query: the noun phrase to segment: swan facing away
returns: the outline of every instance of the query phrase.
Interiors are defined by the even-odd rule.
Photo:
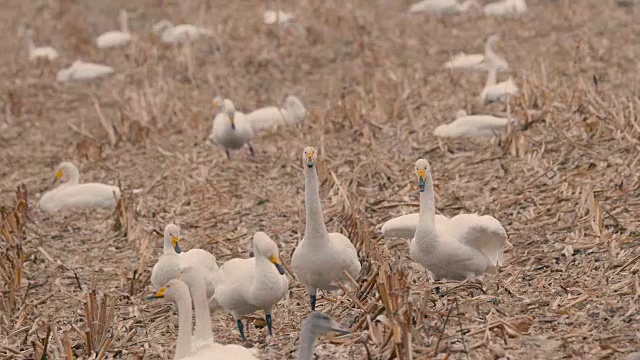
[[[284,108],[279,108],[274,106],[261,108],[256,110],[246,115],[247,120],[254,131],[278,126],[288,124],[295,124],[303,121],[307,112],[300,99],[294,96],[289,96],[285,99]]]
[[[497,266],[502,265],[503,253],[503,248],[507,241],[507,236],[506,232],[498,220],[490,216],[479,216],[475,214],[460,214],[450,219],[444,216],[435,214],[434,190],[430,166],[427,160],[419,159],[414,166],[417,174],[420,199],[420,212],[416,214],[411,214],[392,219],[385,223],[382,228],[383,236],[411,238],[410,247],[410,254],[413,260],[421,264],[433,275],[434,279],[472,280],[486,273],[497,274]]]
[[[128,28],[128,15],[126,10],[122,9],[119,14],[120,27],[120,31],[109,31],[100,35],[96,40],[96,44],[98,48],[106,48],[117,47],[125,45],[131,41],[132,36]]]
[[[292,13],[279,10],[277,11],[272,10],[268,10],[264,12],[263,17],[264,24],[271,25],[276,23],[282,25],[293,21],[294,17]]]
[[[492,16],[498,16],[517,15],[525,13],[527,10],[527,6],[525,0],[504,0],[496,2],[490,3],[484,6],[483,11],[485,15]]]
[[[410,13],[428,12],[437,15],[453,15],[465,12],[472,8],[480,9],[480,3],[476,0],[467,0],[461,3],[457,0],[424,0],[417,3],[412,4],[409,9]]]
[[[79,183],[79,170],[71,163],[67,162],[63,162],[56,169],[55,181],[63,181],[59,186],[45,193],[39,200],[39,206],[43,211],[52,212],[65,209],[78,208],[114,208],[121,194],[119,187],[98,183]]]
[[[89,80],[108,75],[113,73],[114,69],[110,66],[76,60],[72,64],[69,68],[59,70],[56,77],[57,80],[62,82],[72,80]]]
[[[348,334],[350,331],[343,329],[342,326],[329,316],[323,313],[315,311],[312,311],[308,317],[304,321],[302,325],[298,355],[297,360],[310,360],[313,358],[315,341],[321,334],[333,331],[343,334]]]
[[[25,32],[25,41],[28,53],[28,57],[30,61],[45,60],[52,61],[58,58],[59,54],[53,47],[49,46],[40,47],[36,47],[32,39],[33,31],[30,29]]]
[[[263,232],[256,232],[253,238],[253,246],[255,257],[247,259],[236,258],[228,261],[221,266],[219,281],[215,290],[214,299],[233,316],[243,341],[246,341],[241,317],[262,309],[265,312],[269,335],[273,335],[272,326],[272,317],[271,313],[273,306],[285,296],[288,290],[289,281],[285,274],[285,270],[280,261],[278,247],[268,235]]]
[[[305,147],[302,156],[302,160],[305,182],[305,204],[306,222],[304,236],[296,248],[292,256],[292,267],[300,282],[305,285],[310,295],[311,310],[315,310],[317,289],[330,290],[335,290],[339,288],[337,282],[344,282],[348,280],[344,273],[345,270],[354,280],[358,277],[361,267],[355,247],[348,238],[339,233],[328,233],[323,216],[319,193],[318,177],[316,172],[317,152],[313,147]]]
[[[502,118],[490,115],[468,115],[462,110],[456,114],[456,119],[450,123],[437,126],[433,131],[433,135],[440,137],[458,138],[463,137],[474,137],[493,136],[499,134],[502,130],[506,128],[509,123],[514,121],[507,118]]]
[[[164,298],[176,304],[178,311],[178,335],[174,359],[187,360],[202,360],[209,359],[232,360],[254,360],[258,358],[254,356],[255,349],[248,349],[238,345],[222,345],[213,341],[209,311],[201,284],[198,283],[197,272],[187,270],[176,278],[169,281],[153,295],[147,297],[145,299]],[[192,339],[192,298],[194,304],[196,321],[195,333]]]
[[[511,76],[508,80],[497,83],[496,84],[498,68],[498,63],[494,62],[491,59],[488,63],[489,68],[486,83],[479,97],[479,102],[486,104],[498,101],[508,100],[508,97],[517,94],[519,90]]]
[[[505,72],[509,71],[509,66],[506,60],[495,53],[495,48],[502,45],[500,38],[494,34],[488,37],[485,43],[484,54],[470,54],[460,53],[444,64],[445,68],[454,70],[473,71],[489,71],[488,61],[493,61],[498,72]]]
[[[159,35],[162,42],[166,44],[175,44],[184,42],[188,40],[193,41],[203,36],[212,36],[213,34],[209,29],[201,28],[191,24],[183,24],[175,26],[174,24],[167,20],[163,20],[153,25],[152,31]]]
[[[253,137],[253,130],[247,119],[245,113],[237,112],[233,102],[229,99],[224,99],[223,104],[223,111],[217,114],[213,121],[212,131],[209,137],[213,142],[224,147],[227,158],[230,159],[230,149],[240,149],[247,143],[252,156],[254,155],[254,150],[250,142]],[[216,108],[215,100],[213,104]]]

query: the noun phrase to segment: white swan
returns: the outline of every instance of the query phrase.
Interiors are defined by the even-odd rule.
[[[72,80],[89,80],[114,73],[114,69],[110,66],[76,60],[72,64],[69,68],[59,70],[56,77],[57,80],[62,82]]]
[[[307,111],[301,101],[296,96],[287,96],[283,108],[279,108],[274,106],[261,108],[253,111],[245,116],[254,131],[278,126],[286,124],[292,124],[301,122],[306,115]]]
[[[519,90],[511,76],[506,80],[496,84],[497,72],[497,68],[498,64],[490,60],[488,63],[489,68],[486,83],[479,97],[479,102],[486,104],[497,101],[508,100],[508,97],[517,94]]]
[[[292,256],[292,267],[300,282],[305,285],[310,295],[311,310],[315,310],[316,296],[317,289],[334,290],[339,288],[335,282],[346,282],[345,270],[354,279],[358,277],[361,267],[355,247],[348,238],[339,233],[328,233],[323,217],[322,209],[319,194],[318,176],[316,171],[317,153],[313,147],[305,147],[302,156],[305,181],[305,200],[306,222],[304,237],[297,246]]]
[[[97,48],[104,48],[117,47],[125,45],[131,41],[132,36],[128,28],[128,15],[126,10],[122,9],[119,14],[120,27],[120,31],[109,31],[100,35],[96,40]]]
[[[505,72],[509,71],[509,66],[506,60],[505,60],[495,53],[495,47],[501,45],[502,43],[497,35],[493,34],[487,38],[485,43],[484,54],[470,54],[460,53],[444,64],[445,68],[450,69],[470,71],[489,71],[488,61],[493,61],[498,72]]]
[[[292,21],[294,19],[294,15],[289,12],[280,11],[268,10],[263,13],[263,20],[265,24],[270,25],[277,23],[282,25]]]
[[[297,360],[310,360],[313,358],[315,341],[316,341],[317,337],[327,332],[334,331],[343,334],[348,334],[350,331],[343,329],[342,326],[329,316],[320,312],[313,311],[304,321],[302,325],[298,355]]]
[[[211,341],[208,346],[198,349],[194,352],[191,332],[192,326],[192,314],[190,290],[194,293],[194,287],[188,285],[180,279],[172,279],[163,287],[153,295],[147,297],[146,299],[159,298],[165,298],[176,304],[178,311],[179,324],[178,329],[178,335],[174,360],[201,360],[208,359],[231,360],[253,360],[258,359],[253,355],[253,351],[237,345],[224,345],[213,342],[213,336],[211,335]],[[211,333],[210,323],[210,318],[204,316],[205,310],[208,314],[208,309],[204,303],[204,307],[201,300],[198,300],[196,308],[196,334],[198,334],[198,325],[201,325],[200,331],[207,331]],[[194,285],[195,281],[184,279]],[[196,284],[195,293],[200,294],[198,291]]]
[[[179,228],[173,224],[169,224],[165,226],[163,241],[163,253],[153,267],[150,280],[152,285],[155,290],[158,290],[164,286],[168,281],[177,277],[181,270],[180,260],[175,248],[179,249],[178,241],[179,235]]]
[[[184,42],[188,40],[194,41],[202,36],[212,36],[213,34],[209,29],[201,28],[191,24],[182,24],[176,26],[167,20],[162,20],[153,26],[153,31],[159,35],[162,42],[168,44],[175,44]]]
[[[463,13],[474,7],[480,9],[480,3],[476,0],[467,0],[461,3],[457,0],[425,0],[412,4],[409,9],[409,13],[415,13],[426,12],[438,15],[450,15]]]
[[[41,59],[45,59],[49,61],[53,61],[59,57],[59,54],[52,46],[36,47],[32,39],[32,30],[28,29],[25,34],[25,40],[27,48],[28,53],[28,57],[30,61],[36,61]]]
[[[241,149],[246,143],[252,155],[254,155],[254,151],[250,142],[253,137],[253,130],[244,113],[237,112],[233,103],[230,99],[224,99],[223,104],[223,111],[217,114],[213,121],[212,131],[209,137],[213,142],[224,147],[228,159],[230,159],[230,154],[229,149]]]
[[[490,216],[479,216],[475,214],[461,214],[449,219],[444,216],[435,214],[435,208],[433,182],[429,162],[424,159],[419,159],[415,166],[420,194],[420,214],[412,214],[393,219],[384,224],[382,228],[384,236],[394,236],[408,238],[410,233],[414,232],[410,245],[410,254],[413,259],[421,264],[432,273],[434,279],[444,278],[458,280],[468,279],[472,280],[486,273],[497,274],[497,266],[502,264],[503,248],[507,241],[507,235],[499,221]]]
[[[490,16],[502,16],[524,14],[527,10],[527,6],[525,0],[503,0],[501,1],[495,2],[485,5],[483,9],[484,14]]]
[[[120,198],[121,193],[119,187],[98,183],[79,183],[79,171],[74,165],[68,162],[63,162],[57,167],[56,172],[55,181],[63,181],[63,183],[54,189],[49,191],[42,196],[39,201],[39,207],[44,211],[49,212],[53,212],[64,209],[77,208],[114,208],[116,205],[116,198]]]
[[[263,232],[256,232],[253,238],[253,247],[255,257],[247,259],[236,258],[228,261],[220,268],[220,278],[216,288],[214,298],[221,306],[231,313],[234,318],[243,341],[246,341],[241,317],[259,310],[265,311],[269,335],[272,335],[272,318],[271,313],[272,307],[287,294],[289,281],[285,275],[285,270],[280,261],[278,246]]]
[[[512,123],[514,119],[502,118],[490,115],[468,115],[461,109],[456,115],[456,119],[450,123],[437,126],[433,131],[433,135],[440,137],[448,137],[452,138],[467,137],[474,137],[491,136],[499,134],[511,121]]]

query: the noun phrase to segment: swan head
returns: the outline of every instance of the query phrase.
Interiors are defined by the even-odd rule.
[[[351,332],[345,329],[337,322],[328,315],[321,312],[313,311],[304,321],[302,327],[302,331],[306,334],[310,334],[315,338],[322,334],[327,332],[334,331],[339,333],[346,334]]]
[[[303,162],[303,167],[312,168],[314,167],[317,161],[317,152],[315,148],[311,147],[306,147],[303,152],[302,160]]]
[[[222,105],[223,107],[223,99],[219,96],[217,96],[212,99],[212,106],[214,111],[218,111],[218,110]]]
[[[231,128],[235,131],[235,115],[236,111],[234,103],[229,99],[224,99],[223,104],[224,110],[227,115],[229,118],[231,124]]]
[[[255,257],[262,256],[268,259],[276,268],[281,275],[285,275],[285,270],[280,260],[279,255],[279,251],[277,246],[273,240],[264,232],[256,232],[253,239]]]
[[[493,34],[489,36],[486,41],[486,47],[490,48],[491,49],[495,49],[496,47],[500,47],[503,45],[502,41],[498,35],[497,34]]]
[[[152,26],[152,31],[155,33],[159,34],[163,33],[166,29],[172,28],[175,26],[170,21],[166,20],[162,20]]]
[[[53,181],[54,183],[60,181],[64,182],[73,181],[77,183],[79,179],[79,172],[76,166],[69,162],[62,162],[57,166],[54,180]]]
[[[187,284],[178,278],[171,280],[164,286],[155,293],[149,296],[145,297],[146,300],[161,298],[165,298],[172,302],[176,302],[180,295],[185,293],[186,290],[187,294],[189,290]]]
[[[172,247],[174,248],[176,253],[182,253],[181,249],[179,245],[180,235],[180,229],[178,225],[173,224],[169,224],[165,226],[164,235],[164,240],[166,244],[170,242]]]
[[[416,161],[415,168],[416,170],[416,174],[418,178],[418,184],[419,190],[420,192],[424,192],[426,186],[427,180],[427,175],[430,171],[430,166],[429,162],[425,159],[420,159]]]
[[[285,99],[285,108],[290,111],[292,111],[298,114],[302,117],[306,114],[306,110],[300,99],[299,100],[296,96],[290,95]]]

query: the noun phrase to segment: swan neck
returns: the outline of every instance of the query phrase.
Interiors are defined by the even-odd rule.
[[[122,12],[120,15],[120,23],[121,31],[125,33],[127,33],[129,32],[128,25],[128,17],[126,12]]]
[[[325,238],[328,234],[323,217],[322,209],[319,194],[319,189],[317,172],[315,168],[305,168],[305,210],[306,216],[305,237],[308,235],[325,236]]]
[[[188,294],[188,290],[177,299],[176,304],[178,308],[178,313],[179,323],[177,343],[174,359],[181,359],[190,355],[191,349],[191,329],[192,317],[191,300]]]
[[[313,357],[314,349],[314,345],[316,340],[315,336],[311,333],[311,329],[307,326],[304,326],[301,332],[301,336],[298,354],[298,360],[311,360]]]
[[[200,340],[213,342],[213,335],[211,327],[210,315],[204,282],[204,278],[199,275],[190,288],[192,294],[195,312],[196,321],[195,324],[195,337]]]
[[[416,231],[415,238],[423,242],[429,242],[429,240],[435,239],[435,205],[433,185],[431,174],[428,173],[425,183],[425,187],[424,191],[420,193],[420,208],[418,224]]]
[[[497,80],[497,69],[492,62],[489,62],[489,67],[487,79],[485,85],[485,89],[495,85]]]

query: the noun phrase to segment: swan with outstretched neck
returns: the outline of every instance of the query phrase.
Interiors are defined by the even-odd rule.
[[[381,229],[385,237],[395,237],[412,238],[410,245],[410,253],[413,260],[423,265],[433,275],[434,279],[472,280],[487,273],[496,275],[498,266],[502,264],[504,246],[507,242],[506,232],[498,220],[490,216],[479,216],[475,214],[460,214],[450,219],[444,216],[435,214],[434,191],[430,165],[426,159],[419,159],[414,166],[417,175],[420,200],[420,213],[406,215],[387,221]]]
[[[342,328],[342,326],[329,316],[321,312],[313,311],[305,320],[302,324],[302,327],[300,335],[300,341],[297,360],[312,360],[314,353],[314,346],[318,336],[328,332],[333,331],[343,334],[347,334],[351,332]]]
[[[318,289],[329,290],[335,290],[339,288],[336,282],[348,282],[345,271],[354,279],[358,277],[361,267],[355,247],[347,237],[339,233],[328,233],[323,216],[319,193],[319,184],[316,170],[317,160],[317,151],[312,147],[306,147],[302,155],[302,162],[305,181],[305,205],[306,221],[304,237],[297,246],[292,256],[292,267],[299,281],[306,286],[310,296],[311,309],[315,311],[316,301],[316,294]]]

